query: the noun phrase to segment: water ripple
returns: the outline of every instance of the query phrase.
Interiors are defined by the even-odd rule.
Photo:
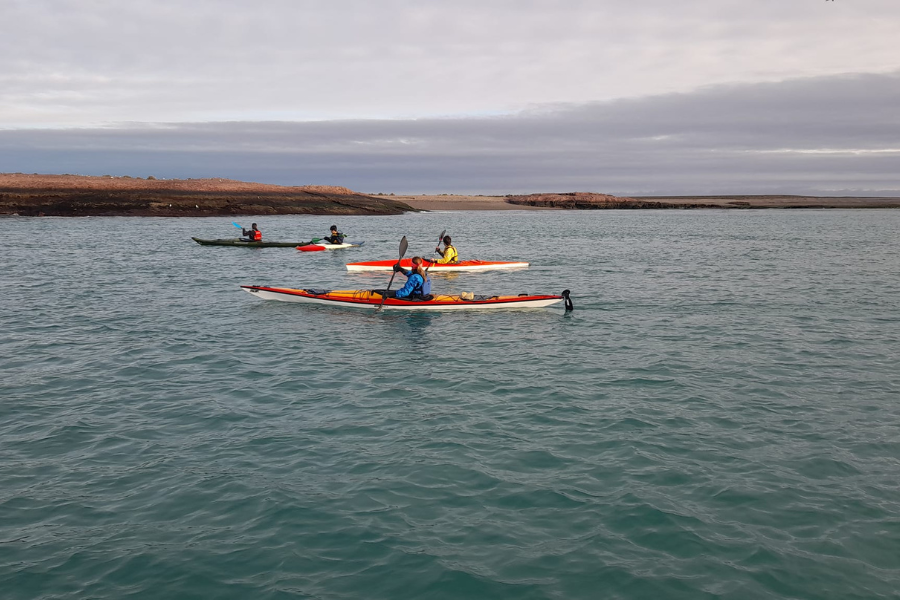
[[[4,598],[214,597],[219,598],[891,598],[900,586],[900,441],[899,319],[900,261],[896,211],[605,212],[601,215],[563,212],[444,213],[341,220],[354,235],[373,242],[352,254],[197,247],[189,237],[225,235],[216,219],[15,219],[3,277],[0,427],[0,583]],[[402,233],[423,253],[440,229],[454,230],[467,254],[511,260],[541,241],[570,234],[571,244],[541,245],[530,269],[507,273],[434,277],[441,290],[483,293],[572,290],[577,310],[424,315],[362,313],[261,302],[236,288],[246,282],[348,288],[384,286],[383,276],[346,274],[342,261],[384,258]],[[327,230],[331,217],[268,217],[267,231],[286,235]],[[496,232],[512,230],[525,246],[508,245]],[[90,235],[98,226],[110,233],[98,247]]]

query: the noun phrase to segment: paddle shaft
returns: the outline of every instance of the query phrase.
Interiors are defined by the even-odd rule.
[[[443,239],[444,235],[446,234],[446,230],[443,230],[439,236],[438,246],[440,244]],[[435,262],[431,262],[426,268],[425,271],[426,275],[430,268],[434,263]],[[433,252],[432,254],[436,253],[437,251],[437,247]]]
[[[408,248],[408,244],[406,236],[403,236],[400,243],[399,250],[399,256],[398,260],[397,265],[399,265]],[[382,296],[381,302],[379,305],[377,310],[380,310],[382,307],[389,291],[397,271],[394,271],[390,279],[389,283],[385,292]]]

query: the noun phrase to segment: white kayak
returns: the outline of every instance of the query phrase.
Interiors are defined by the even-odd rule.
[[[428,299],[417,300],[385,298],[376,290],[321,290],[284,288],[264,286],[240,286],[246,291],[262,299],[290,302],[336,306],[346,308],[405,310],[450,310],[542,308],[565,301],[566,312],[573,309],[568,290],[563,291],[561,295],[532,295],[524,294],[503,296],[499,295],[492,296],[468,294],[458,295],[429,295]]]
[[[315,251],[319,251],[340,249],[356,247],[362,246],[365,242],[352,243],[348,242],[338,244],[334,244],[326,242],[317,242],[304,245],[297,246],[296,249],[304,252]]]
[[[499,269],[527,268],[530,263],[524,262],[467,260],[454,263],[443,264],[433,263],[427,261],[423,264],[432,272],[459,271],[477,271]],[[376,261],[347,263],[346,267],[348,271],[391,271],[396,260]],[[400,267],[411,268],[411,259],[402,259]]]

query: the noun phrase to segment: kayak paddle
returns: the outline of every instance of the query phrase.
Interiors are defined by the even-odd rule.
[[[243,227],[235,222],[232,222],[233,226],[235,226],[235,227],[243,230]]]
[[[446,234],[446,230],[443,230],[439,236],[439,239],[438,244],[440,244],[443,239],[444,235]],[[426,274],[430,268],[434,263],[433,261],[432,261],[430,261],[430,264],[426,267],[425,272]],[[432,254],[434,254],[437,250],[437,246],[435,250]]]
[[[403,236],[400,242],[399,249],[399,256],[397,264],[399,265],[407,250],[408,244],[406,236]],[[389,283],[385,292],[382,296],[381,304],[378,305],[377,311],[381,309],[387,296],[387,292],[389,291],[393,281],[396,271],[394,271],[390,279]]]

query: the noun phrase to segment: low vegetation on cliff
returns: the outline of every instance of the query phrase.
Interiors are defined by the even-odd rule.
[[[414,210],[402,202],[385,197],[374,197],[336,186],[305,186],[291,187],[218,179],[163,180],[152,177],[145,179],[129,177],[24,174],[0,174],[0,214],[16,214],[24,216],[192,216],[290,214],[353,214],[392,215]]]

